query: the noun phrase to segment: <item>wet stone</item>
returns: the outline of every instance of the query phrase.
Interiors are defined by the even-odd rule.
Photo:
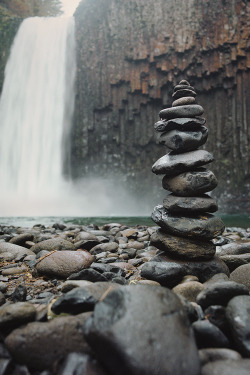
[[[204,195],[200,197],[187,197],[189,196],[181,197],[170,194],[163,200],[163,207],[167,209],[171,213],[177,214],[190,213],[192,214],[204,212],[213,212],[217,211],[218,207],[216,200],[215,200],[207,195]]]
[[[173,215],[167,212],[167,210],[163,206],[159,205],[154,208],[152,215],[152,220],[163,229],[163,231],[167,233],[172,234],[183,237],[210,240],[218,235],[222,234],[225,228],[224,224],[221,219],[210,214],[193,216],[188,217]]]
[[[164,233],[162,230],[157,230],[151,237],[151,245],[152,245],[165,252],[165,253],[181,259],[194,259],[205,260],[210,259],[214,256],[216,249],[215,245],[210,241],[206,241],[192,240],[188,238],[184,238],[178,237]]]
[[[248,288],[241,284],[231,281],[222,282],[211,284],[206,286],[202,292],[197,296],[197,303],[203,307],[201,308],[206,308],[212,305],[219,305],[226,306],[229,301],[234,297],[240,295],[248,295],[249,293]]]
[[[196,97],[197,94],[196,93],[193,89],[192,91],[187,85],[187,88],[182,88],[178,89],[174,92],[172,96],[174,100],[184,97]]]
[[[204,113],[204,109],[199,105],[195,104],[190,104],[192,105],[187,105],[175,107],[164,109],[159,112],[159,117],[162,119],[167,119],[167,120],[175,118],[184,118],[191,117],[200,116]]]
[[[250,369],[250,359],[230,360],[226,359],[228,360],[220,360],[207,363],[202,369],[201,375],[249,375]]]
[[[93,316],[85,323],[85,337],[96,354],[97,358],[105,365],[110,375],[137,375],[141,374],[146,375],[156,374],[156,367],[158,375],[174,375],[178,374],[187,375],[196,375],[200,373],[198,354],[188,318],[178,297],[168,289],[150,285],[129,285],[112,292],[101,302],[96,305]],[[137,315],[140,320],[140,325],[135,318]],[[163,327],[167,334],[162,334]],[[105,342],[105,351],[103,345]]]
[[[238,296],[231,299],[226,308],[226,317],[228,322],[232,337],[237,349],[243,356],[250,357],[250,321],[249,317],[250,305],[250,296],[248,295],[243,296]]]
[[[151,261],[144,264],[141,269],[141,276],[146,279],[155,281],[166,287],[171,288],[177,285],[181,281],[183,277],[187,272],[183,266],[175,262],[157,262]]]
[[[198,129],[206,123],[206,119],[202,117],[198,117],[192,118],[189,117],[185,118],[177,118],[169,120],[161,120],[155,123],[154,126],[155,131],[160,132],[170,131],[175,129],[183,131],[197,130]]]
[[[166,132],[156,132],[156,142],[166,146],[173,151],[181,153],[195,150],[201,146],[206,142],[208,135],[208,130],[205,126],[201,126],[199,130],[193,131],[182,131],[177,129]]]
[[[194,171],[186,172],[182,173],[177,176],[169,178],[167,174],[162,181],[162,185],[164,189],[170,191],[174,194],[178,196],[194,196],[208,192],[212,190],[216,187],[218,182],[213,172],[204,168],[200,168]]]
[[[194,151],[187,152],[180,154],[176,154],[172,152],[165,155],[156,161],[152,167],[152,172],[156,174],[166,174],[168,177],[175,176],[181,173],[200,167],[213,161],[214,160],[212,154],[204,150],[196,150]]]
[[[227,348],[230,346],[229,341],[228,339],[220,329],[213,324],[207,320],[200,320],[193,323],[192,326],[193,327],[197,345],[199,349],[204,348]]]
[[[242,358],[240,354],[236,351],[231,349],[223,348],[208,348],[204,349],[200,349],[199,352],[199,356],[201,363],[201,365],[204,365],[209,362],[212,362],[220,360],[231,360],[236,361],[241,359]]]
[[[191,96],[186,96],[175,100],[172,104],[172,107],[184,105],[195,104],[196,102],[195,98]]]
[[[76,273],[74,273],[68,277],[68,280],[85,280],[93,282],[106,281],[107,281],[106,277],[102,274],[92,268],[88,268],[88,269],[81,270],[80,272]]]

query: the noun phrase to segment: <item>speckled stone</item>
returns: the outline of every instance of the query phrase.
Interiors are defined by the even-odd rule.
[[[190,105],[187,105],[175,107],[164,109],[159,112],[159,118],[164,119],[168,120],[174,118],[182,118],[200,116],[204,113],[204,109],[200,105],[194,104]]]
[[[204,150],[194,150],[196,151],[187,152],[180,154],[176,154],[171,152],[165,155],[156,161],[152,167],[152,172],[156,174],[165,174],[169,177],[178,175],[178,174],[192,170],[195,168],[200,167],[213,161],[214,159],[212,154]]]
[[[187,197],[189,196],[182,197],[176,196],[170,193],[163,201],[163,206],[171,213],[178,214],[189,213],[187,212],[193,213],[210,212],[214,212],[218,210],[217,201],[207,195],[203,195],[202,197]]]
[[[191,96],[186,96],[175,100],[172,104],[172,107],[184,105],[195,104],[196,102],[195,98]]]
[[[155,123],[154,126],[155,131],[160,132],[168,131],[176,129],[185,131],[188,130],[196,130],[206,123],[206,119],[202,117],[196,117],[192,118],[186,117],[188,118],[177,118],[168,120],[161,120]]]
[[[156,142],[165,146],[174,151],[179,153],[182,152],[186,152],[194,150],[200,147],[206,142],[208,134],[208,130],[205,126],[201,126],[200,129],[195,130],[191,131],[181,131],[177,129],[166,132],[156,132]]]
[[[182,197],[190,196],[194,196],[208,192],[213,190],[217,186],[218,182],[213,172],[204,168],[200,168],[194,171],[186,172],[177,175],[179,176],[171,177],[165,176],[162,181],[163,188],[169,191],[178,196],[184,196]]]
[[[223,233],[225,226],[221,219],[210,214],[186,217],[184,216],[171,215],[163,206],[159,205],[154,208],[152,215],[153,221],[163,229],[167,233],[172,234],[183,237],[193,238],[200,239],[209,240]]]

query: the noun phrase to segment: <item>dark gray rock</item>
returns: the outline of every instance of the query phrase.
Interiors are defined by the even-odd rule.
[[[228,326],[226,318],[226,309],[224,306],[218,305],[212,305],[205,309],[204,312],[205,315],[210,322],[215,325],[225,333],[228,333]]]
[[[185,105],[192,104],[196,104],[196,101],[194,97],[189,96],[186,96],[182,97],[178,99],[177,99],[172,103],[172,107]]]
[[[234,350],[226,348],[208,348],[204,349],[200,349],[199,352],[199,356],[201,363],[203,367],[206,363],[211,362],[222,360],[228,360],[237,361],[241,359],[242,358],[240,354]]]
[[[249,241],[247,242],[233,242],[222,246],[217,250],[219,250],[218,253],[220,256],[225,255],[236,255],[250,253],[250,243]]]
[[[36,313],[36,309],[35,308],[31,303],[27,302],[17,302],[18,303],[4,305],[0,309],[0,331],[5,332],[9,332],[9,331],[22,325],[32,321],[35,320]]]
[[[173,151],[165,155],[156,161],[152,167],[152,172],[156,174],[165,174],[169,177],[174,176],[187,171],[192,170],[195,168],[200,167],[213,161],[214,159],[211,153],[204,150],[197,150],[193,151],[187,152],[181,154],[177,154],[173,153]]]
[[[74,273],[68,277],[68,280],[85,280],[93,282],[107,281],[107,279],[104,275],[97,271],[92,268],[88,268],[88,269],[81,270],[80,272],[76,273]]]
[[[250,264],[246,264],[239,267],[232,272],[230,276],[230,280],[231,280],[244,285],[250,290]]]
[[[205,168],[199,168],[195,170],[182,173],[177,176],[171,177],[165,176],[162,181],[162,185],[164,189],[171,191],[175,195],[184,197],[189,196],[194,196],[198,195],[203,194],[212,190],[217,186],[218,182],[213,172]]]
[[[200,129],[200,127],[206,123],[206,119],[202,117],[196,117],[194,118],[179,118],[168,120],[161,120],[156,123],[155,122],[154,129],[158,132],[163,132],[177,129],[180,130],[186,131],[187,130],[195,130]]]
[[[186,213],[184,214],[190,213],[195,214],[193,213],[210,212],[214,212],[218,210],[217,201],[207,195],[204,195],[200,197],[180,197],[170,194],[163,200],[163,207],[167,209],[169,213],[179,214]]]
[[[160,262],[163,264],[166,262],[176,263],[184,267],[186,275],[190,275],[197,276],[200,282],[204,283],[205,282],[215,275],[219,273],[223,273],[229,276],[230,273],[227,266],[218,257],[214,256],[211,260],[203,261],[195,261],[175,259],[165,255],[161,254],[162,255],[158,255],[151,259],[154,262]]]
[[[201,375],[249,375],[250,369],[250,360],[246,359],[243,359],[239,360],[220,360],[208,363],[203,367],[202,368]]]
[[[24,234],[17,235],[10,239],[9,243],[15,244],[26,247],[25,246],[26,241],[33,241],[34,239],[34,234],[32,233],[22,233]]]
[[[97,362],[96,360],[92,359],[89,355],[85,354],[77,353],[69,353],[63,362],[63,363],[59,365],[59,369],[57,373],[57,375],[105,375],[105,374],[103,370]]]
[[[221,219],[210,214],[193,216],[179,216],[168,213],[166,209],[163,206],[159,205],[154,208],[151,218],[154,222],[162,228],[164,232],[178,236],[199,239],[210,240],[219,235],[223,233],[225,226]]]
[[[90,252],[93,255],[99,254],[99,253],[107,251],[110,252],[116,252],[118,248],[118,244],[115,242],[111,242],[107,243],[104,243],[98,244],[91,249]]]
[[[11,295],[11,300],[14,302],[22,302],[26,300],[27,292],[27,290],[25,286],[21,284],[17,286],[14,291]]]
[[[202,241],[186,238],[177,237],[172,235],[168,235],[161,230],[154,232],[151,237],[150,244],[172,256],[179,258],[188,259],[195,259],[204,260],[211,259],[214,255],[216,251],[215,245],[210,241]]]
[[[243,356],[250,357],[250,321],[249,317],[250,309],[250,296],[237,296],[230,300],[226,309],[226,317],[228,321],[232,336],[237,349]]]
[[[198,295],[196,300],[198,304],[202,306],[204,309],[212,305],[219,305],[226,306],[229,301],[234,297],[240,295],[248,295],[249,293],[248,288],[242,284],[236,283],[232,281],[225,281],[221,282],[212,284],[206,286],[202,292]]]
[[[188,318],[178,297],[168,289],[151,285],[145,286],[131,285],[112,292],[101,302],[96,305],[93,316],[85,323],[85,337],[96,354],[97,358],[103,363],[108,370],[110,375],[142,375],[174,375],[178,374],[187,375],[198,375],[200,370],[197,350]]]
[[[187,86],[186,88],[180,88],[175,91],[174,92],[172,95],[173,98],[176,99],[182,98],[185,97],[196,97],[197,94],[196,93],[194,90],[190,89],[191,88]]]
[[[175,118],[186,118],[191,117],[200,116],[204,113],[204,109],[199,105],[195,104],[191,104],[193,105],[187,105],[175,107],[164,109],[159,112],[159,116],[161,119],[165,119],[167,120]]]
[[[167,286],[165,287],[171,288],[175,286],[182,280],[183,276],[187,274],[185,267],[174,262],[163,262],[165,263],[151,261],[144,264],[141,269],[141,276],[147,279],[159,282],[163,286]]]
[[[193,131],[181,131],[177,129],[166,132],[156,132],[156,142],[166,146],[172,150],[176,152],[186,152],[194,150],[201,146],[206,142],[208,135],[208,130],[205,126],[201,126],[199,130]]]
[[[95,262],[91,264],[91,268],[95,269],[96,270],[101,273],[108,272],[112,272],[117,274],[117,276],[125,276],[126,272],[122,269],[120,267],[113,265],[115,264],[109,265],[110,264],[105,264],[95,263]]]
[[[0,291],[0,306],[4,305],[6,301],[5,298],[4,294]]]
[[[11,373],[12,373],[13,365],[12,360],[10,359],[6,359],[0,358],[0,375],[7,375]]]
[[[209,347],[216,348],[220,347],[222,348],[226,348],[230,346],[229,341],[228,339],[220,329],[213,324],[207,320],[201,320],[194,322],[192,325],[194,332],[197,345],[199,349],[204,348],[211,348]]]
[[[237,268],[243,265],[249,264],[250,262],[250,253],[235,255],[223,255],[221,256],[219,252],[217,252],[219,257],[226,263],[230,271],[231,272],[232,272]]]
[[[27,365],[30,370],[42,370],[51,368],[54,362],[59,360],[71,352],[86,353],[90,353],[90,349],[84,338],[83,327],[85,320],[89,317],[90,313],[86,313],[75,316],[59,317],[49,322],[35,322],[27,324],[25,327],[14,330],[10,335],[8,335],[5,341],[7,348],[13,357],[18,363]]]
[[[97,282],[92,284],[83,287],[75,288],[66,293],[57,299],[52,305],[51,310],[56,314],[64,313],[77,314],[85,312],[92,311],[95,305],[100,299],[104,294],[118,287],[117,285],[109,282]]]
[[[35,244],[36,245],[32,246],[30,250],[34,252],[33,253],[37,254],[38,253],[42,250],[52,251],[59,250],[73,250],[75,249],[73,244],[69,241],[65,240],[61,238],[55,238],[51,239],[45,240]]]

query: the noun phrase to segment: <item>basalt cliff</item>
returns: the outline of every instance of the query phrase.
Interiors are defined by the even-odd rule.
[[[182,79],[186,79],[196,88],[200,104],[204,107],[209,135],[206,148],[213,153],[216,161],[212,167],[219,178],[219,184],[214,194],[221,199],[224,211],[247,210],[250,175],[249,150],[250,130],[248,126],[250,102],[249,90],[250,80],[248,2],[239,0],[125,0],[83,0],[75,13],[77,38],[77,88],[75,119],[72,134],[72,170],[74,176],[93,175],[118,178],[134,192],[150,200],[155,196],[158,184],[151,172],[151,164],[164,153],[161,147],[155,144],[153,126],[158,119],[158,111],[171,105],[173,87]]]

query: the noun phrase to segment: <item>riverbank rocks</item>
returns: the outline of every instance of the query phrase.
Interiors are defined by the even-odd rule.
[[[94,260],[94,258],[89,252],[80,250],[78,251],[72,251],[63,250],[59,251],[55,251],[47,254],[43,257],[39,259],[36,265],[36,270],[39,275],[44,275],[50,277],[68,278],[71,274],[76,273],[80,271],[85,268],[88,268]]]
[[[163,175],[162,184],[163,188],[171,193],[164,199],[163,204],[155,207],[152,214],[153,221],[160,226],[161,231],[151,237],[151,243],[159,249],[165,252],[173,258],[180,258],[190,260],[208,260],[213,258],[216,250],[211,240],[223,233],[225,227],[221,219],[211,214],[218,209],[216,201],[205,194],[213,190],[217,185],[217,180],[214,174],[203,166],[213,162],[213,156],[207,151],[197,149],[206,142],[208,134],[204,118],[200,117],[205,110],[195,102],[196,93],[194,89],[187,81],[183,80],[175,88],[172,96],[175,100],[171,108],[163,109],[159,114],[160,120],[154,126],[157,136],[157,142],[166,146],[172,150],[155,162],[152,168],[153,173]]]
[[[130,285],[111,292],[104,300],[96,305],[93,316],[89,318],[85,325],[85,336],[89,344],[96,354],[98,359],[105,365],[111,375],[129,375],[137,375],[141,374],[148,375],[174,375],[178,374],[187,375],[200,375],[200,366],[197,349],[187,316],[179,299],[172,292],[167,289],[151,285]]]

